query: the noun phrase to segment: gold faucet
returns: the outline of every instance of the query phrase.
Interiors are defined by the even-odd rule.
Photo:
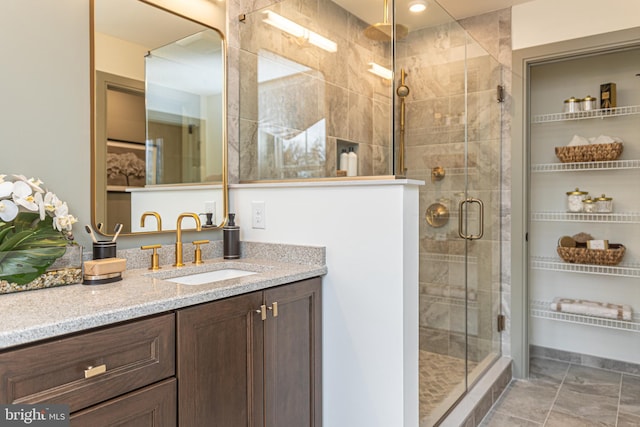
[[[180,267],[184,266],[183,261],[182,235],[181,224],[183,219],[187,217],[191,217],[195,220],[196,226],[196,231],[201,231],[201,222],[199,217],[196,213],[186,212],[188,213],[183,213],[178,216],[176,228],[176,245],[175,243],[176,254],[175,252],[176,261],[174,265],[176,267]]]
[[[140,221],[140,227],[144,227],[145,225],[145,221],[146,217],[150,216],[154,216],[156,218],[157,224],[157,231],[161,231],[162,229],[162,222],[160,214],[154,211],[147,211],[142,214]]]

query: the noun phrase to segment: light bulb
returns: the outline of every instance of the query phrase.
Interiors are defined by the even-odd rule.
[[[426,10],[427,6],[426,2],[423,0],[415,0],[409,3],[409,11],[413,13],[420,13]]]

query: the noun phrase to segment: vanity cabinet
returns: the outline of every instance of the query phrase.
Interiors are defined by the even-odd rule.
[[[136,408],[136,415],[146,411],[148,423],[118,425],[143,425],[162,426],[175,425],[175,399],[170,398],[171,391],[175,396],[175,379],[171,379],[175,373],[175,315],[171,313],[25,347],[0,353],[0,404],[25,404],[48,403],[69,405],[72,415],[72,426],[104,426],[113,425],[112,420],[129,418],[131,408]],[[98,406],[83,412],[78,412],[94,406]]]
[[[179,385],[178,401],[180,426],[243,427],[321,426],[321,278],[314,278],[257,292],[242,295],[180,310],[177,314],[177,374]]]

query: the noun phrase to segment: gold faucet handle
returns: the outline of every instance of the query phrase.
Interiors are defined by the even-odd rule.
[[[143,250],[147,250],[152,249],[153,251],[151,258],[151,265],[150,270],[157,270],[161,268],[159,264],[159,256],[157,252],[157,249],[161,248],[161,244],[154,244],[156,245],[151,245],[141,246],[142,251]]]
[[[205,244],[209,243],[209,240],[196,240],[198,241],[193,241],[192,244],[196,247],[194,256],[194,260],[193,263],[199,265],[199,264],[203,264],[202,256],[202,252],[200,246],[201,244]]]

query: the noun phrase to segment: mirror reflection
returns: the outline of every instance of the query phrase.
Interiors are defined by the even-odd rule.
[[[178,214],[187,211],[202,214],[203,223],[213,227],[223,222],[226,215],[226,191],[225,142],[224,43],[219,31],[137,0],[92,0],[93,14],[94,116],[94,225],[103,224],[102,231],[108,235],[118,222],[124,225],[123,233],[160,231],[156,221],[140,222],[143,212],[154,211],[162,217],[162,230],[174,230]]]

